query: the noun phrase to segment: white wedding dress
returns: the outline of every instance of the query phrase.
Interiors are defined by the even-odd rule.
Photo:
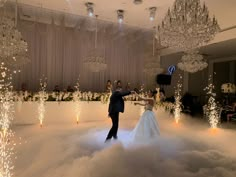
[[[131,133],[131,142],[140,144],[152,142],[156,141],[160,135],[159,127],[157,122],[156,119],[154,112],[152,111],[153,107],[153,106],[147,103],[145,107],[145,111],[140,118],[139,121],[134,129]]]

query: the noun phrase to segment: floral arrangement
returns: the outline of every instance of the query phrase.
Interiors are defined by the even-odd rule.
[[[93,92],[89,91],[87,92],[76,91],[74,92],[44,92],[45,97],[45,101],[89,101],[100,101],[103,103],[107,103],[109,100],[111,93],[104,92],[104,93]],[[20,102],[29,101],[39,101],[39,99],[42,93],[41,91],[32,93],[31,92],[23,91],[18,92],[16,91],[14,92],[13,93],[13,100],[16,101],[22,101]],[[127,101],[134,101],[138,100],[138,97],[131,95],[124,99]]]
[[[221,89],[223,93],[236,93],[236,88],[235,84],[229,83],[224,83],[223,85],[222,83]]]

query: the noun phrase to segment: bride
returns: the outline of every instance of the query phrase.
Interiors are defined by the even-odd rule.
[[[139,99],[145,101],[145,104],[138,103],[134,103],[134,105],[140,105],[145,107],[145,111],[142,115],[133,131],[131,133],[131,141],[133,142],[140,143],[144,143],[153,141],[157,140],[157,139],[160,135],[159,127],[157,122],[155,116],[154,112],[152,111],[155,103],[154,96],[155,98],[155,92],[151,91],[149,91],[148,94],[148,98],[143,98],[139,96],[138,95]]]

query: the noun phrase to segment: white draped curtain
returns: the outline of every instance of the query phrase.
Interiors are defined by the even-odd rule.
[[[105,58],[108,65],[107,70],[98,73],[94,73],[85,68],[83,64],[84,59],[90,50],[94,48],[95,32],[88,31],[85,29],[69,28],[52,24],[47,24],[24,21],[20,21],[18,24],[18,28],[22,33],[24,39],[28,42],[30,62],[21,68],[21,73],[18,73],[14,78],[14,87],[20,91],[22,83],[26,84],[28,90],[35,91],[39,90],[39,81],[41,77],[46,76],[48,81],[48,85],[47,90],[53,90],[54,86],[58,85],[61,90],[66,89],[69,85],[73,87],[79,77],[81,90],[92,91],[104,91],[106,82],[109,78],[112,82],[115,80],[121,80],[123,83],[123,87],[125,87],[126,83],[130,81],[132,89],[146,83],[146,78],[143,72],[144,61],[143,60],[143,54],[145,51],[145,38],[141,38],[138,40],[128,40],[131,38],[128,35],[120,36],[118,31],[115,32],[103,29],[99,29],[97,46],[104,51]]]

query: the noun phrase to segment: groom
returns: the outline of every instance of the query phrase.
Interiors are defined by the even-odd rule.
[[[108,108],[109,116],[112,120],[112,127],[109,132],[105,141],[106,142],[110,140],[111,140],[112,136],[115,139],[117,139],[117,135],[119,120],[119,112],[124,112],[124,103],[123,96],[126,96],[132,93],[132,94],[136,92],[132,91],[127,91],[123,92],[122,89],[122,85],[120,79],[117,83],[115,90],[112,94],[110,98],[109,109]]]

